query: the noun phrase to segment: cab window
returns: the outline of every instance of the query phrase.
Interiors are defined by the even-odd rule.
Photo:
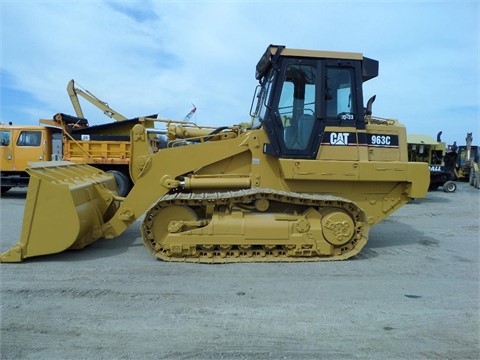
[[[278,109],[283,130],[283,138],[286,148],[290,150],[305,150],[309,144],[310,139],[315,117],[315,84],[316,70],[314,66],[299,64],[292,64],[287,67],[279,101],[279,105]]]
[[[354,104],[354,97],[352,97],[353,89],[353,68],[327,67],[327,73],[325,85],[326,117],[331,119],[348,120],[354,120],[355,114],[356,104]]]
[[[22,131],[19,136],[19,137],[17,141],[17,146],[40,146],[41,142],[41,132],[39,131]]]
[[[10,131],[1,131],[0,134],[0,146],[8,146],[10,145],[11,133]]]

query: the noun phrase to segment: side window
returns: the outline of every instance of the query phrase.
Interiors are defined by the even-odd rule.
[[[351,95],[354,94],[353,75],[353,69],[349,68],[327,67],[327,74],[325,86],[326,114],[327,118],[332,118],[342,120],[355,120],[355,109],[356,107],[354,103],[355,99]]]
[[[11,133],[10,131],[1,131],[0,134],[0,146],[8,146],[10,145]]]
[[[17,141],[17,146],[40,146],[41,142],[41,132],[39,131],[22,131],[19,136],[19,137]]]
[[[314,66],[294,64],[287,67],[279,101],[279,113],[283,129],[283,138],[287,149],[292,150],[305,150],[308,146],[315,118],[315,82],[316,70]]]

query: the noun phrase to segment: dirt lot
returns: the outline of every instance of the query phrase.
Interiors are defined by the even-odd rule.
[[[86,249],[30,260],[20,264],[1,264],[1,359],[347,359],[478,359],[480,355],[479,223],[480,191],[460,182],[456,193],[430,192],[426,199],[414,201],[371,230],[370,240],[363,252],[353,260],[329,263],[206,265],[159,262],[150,255],[140,239],[139,221],[115,241],[101,240]],[[25,191],[14,189],[0,199],[1,238],[0,250],[5,251],[16,243],[20,232],[25,196]]]

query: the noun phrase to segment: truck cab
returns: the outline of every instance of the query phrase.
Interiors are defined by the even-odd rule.
[[[3,193],[7,191],[12,187],[28,185],[29,177],[25,170],[28,166],[28,162],[35,161],[49,161],[54,151],[53,147],[55,143],[51,139],[54,133],[59,133],[59,130],[54,129],[41,126],[30,126],[0,125],[0,158],[1,180],[1,192]],[[61,138],[60,140],[60,149],[61,147]]]

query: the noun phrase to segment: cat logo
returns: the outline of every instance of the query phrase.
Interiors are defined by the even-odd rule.
[[[348,141],[349,133],[338,133],[332,132],[330,135],[330,144],[333,145],[348,145]]]

